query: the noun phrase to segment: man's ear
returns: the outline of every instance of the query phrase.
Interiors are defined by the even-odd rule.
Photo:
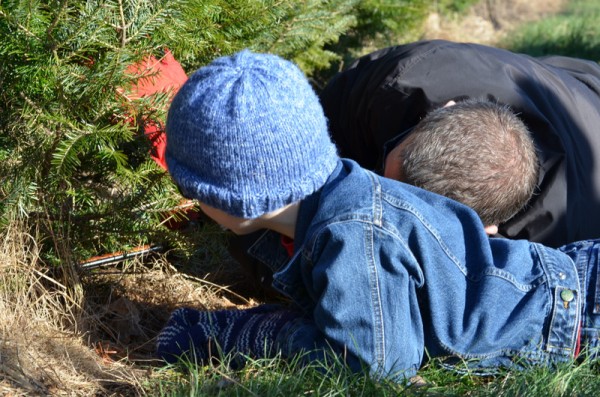
[[[498,226],[496,225],[492,225],[488,226],[485,226],[484,229],[487,235],[488,234],[490,236],[496,235],[498,232]]]

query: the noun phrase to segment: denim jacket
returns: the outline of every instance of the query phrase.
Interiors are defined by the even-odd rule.
[[[324,350],[330,347],[344,356],[350,365],[357,370],[366,364],[371,374],[401,379],[413,376],[421,365],[425,355],[464,361],[477,368],[547,363],[569,360],[573,357],[581,314],[581,290],[574,262],[567,254],[534,243],[488,238],[476,213],[469,208],[439,195],[378,176],[361,168],[353,161],[343,159],[322,188],[301,203],[295,234],[295,251],[291,260],[281,247],[278,236],[269,231],[250,249],[250,253],[267,263],[274,272],[273,286],[294,301],[308,315],[305,320],[292,322],[278,340],[282,351],[292,354],[305,350]]]

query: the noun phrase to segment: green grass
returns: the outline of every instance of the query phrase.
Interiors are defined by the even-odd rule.
[[[556,368],[537,368],[521,371],[502,371],[494,376],[482,377],[468,371],[461,373],[447,370],[435,362],[426,365],[419,374],[426,382],[421,386],[408,386],[385,381],[376,381],[364,375],[351,374],[349,370],[339,363],[332,366],[301,367],[297,362],[287,363],[279,359],[252,361],[241,371],[233,371],[223,364],[216,366],[199,366],[189,363],[173,367],[169,366],[156,373],[152,381],[145,386],[151,396],[304,396],[394,396],[398,395],[431,396],[596,396],[600,390],[600,365],[588,362],[577,365],[563,365]],[[558,54],[600,61],[600,3],[596,0],[572,0],[565,11],[561,14],[536,23],[529,24],[516,31],[500,45],[506,48],[536,56],[551,54]]]
[[[450,371],[435,362],[426,365],[420,374],[424,381],[422,385],[406,385],[385,381],[377,381],[366,376],[353,374],[338,362],[328,367],[318,364],[313,367],[302,367],[297,362],[287,363],[279,359],[250,361],[245,368],[239,371],[232,371],[224,364],[213,366],[199,366],[190,363],[165,368],[147,385],[153,396],[259,396],[263,397],[278,396],[395,396],[399,395],[416,396],[539,396],[596,396],[600,388],[600,372],[597,364],[586,362],[578,365],[564,364],[554,368],[537,368],[521,371],[500,371],[496,376],[480,376],[468,371]]]
[[[264,359],[249,362],[241,371],[231,371],[224,363],[217,366],[199,366],[189,363],[166,368],[163,377],[158,377],[152,388],[160,391],[159,396],[261,396],[282,396],[287,397],[308,395],[313,396],[372,396],[395,396],[406,393],[411,387],[387,381],[377,381],[366,376],[352,374],[346,367],[339,363],[335,363],[329,366],[317,363],[308,367],[300,365],[298,361],[286,362],[281,359]]]
[[[536,23],[526,25],[517,30],[501,43],[501,46],[516,52],[526,53],[534,56],[551,55],[562,55],[588,59],[600,62],[600,2],[596,0],[571,0],[565,10],[560,14]]]

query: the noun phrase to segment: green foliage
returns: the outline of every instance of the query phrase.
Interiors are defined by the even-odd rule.
[[[332,66],[324,72],[325,64],[320,72],[316,77],[317,83],[324,83],[332,74],[357,57],[380,48],[404,43],[417,40],[421,37],[423,23],[430,12],[435,11],[447,14],[464,12],[467,8],[482,0],[359,0],[355,2],[353,13],[356,19],[354,27],[341,36],[339,42],[333,41],[325,47],[338,57],[332,56],[329,60]]]
[[[136,235],[149,227],[137,209],[148,202],[149,197],[161,190],[167,192],[166,178],[148,160],[137,166],[129,164],[125,145],[135,141],[144,144],[133,123],[128,122],[124,107],[126,102],[117,89],[128,82],[123,69],[157,46],[147,38],[149,33],[174,15],[167,7],[173,1],[92,1],[80,2],[58,1],[1,1],[0,6],[0,56],[3,60],[0,77],[3,89],[0,107],[3,153],[7,160],[1,165],[4,178],[0,192],[3,198],[0,214],[5,225],[15,218],[28,217],[48,238],[48,256],[57,258],[66,256],[68,246],[85,254],[115,248],[122,234]],[[125,244],[135,244],[144,240],[137,237],[124,239]]]
[[[517,52],[521,52],[536,56],[550,55],[550,54],[576,57],[593,60],[600,61],[600,26],[598,22],[600,15],[600,3],[593,0],[573,0],[568,3],[568,7],[560,14],[538,22],[524,26],[515,32],[503,42],[502,46]]]
[[[286,58],[294,60],[306,73],[310,74],[317,69],[325,68],[333,61],[339,59],[338,55],[331,51],[324,48],[326,44],[337,42],[340,35],[356,23],[356,18],[352,13],[358,0],[341,1],[337,0],[330,1],[314,0],[307,0],[285,10],[277,18],[281,23],[274,29],[264,33],[253,47],[259,50],[264,49],[268,52],[276,53]]]
[[[430,10],[430,5],[431,1],[421,0],[362,0],[359,4],[357,14],[359,22],[355,30],[355,34],[364,37],[375,37],[382,34],[387,40],[387,45],[399,44],[397,41],[406,41],[407,38],[414,38],[415,28],[420,25]]]
[[[220,56],[245,48],[274,53],[295,61],[308,74],[317,74],[351,53],[351,42],[360,47],[367,41],[383,37],[395,41],[400,37],[408,38],[426,14],[431,0],[71,0],[0,0],[0,161],[0,222],[7,225],[11,220],[26,218],[46,236],[45,257],[58,260],[75,259],[149,242],[183,244],[180,237],[161,226],[164,214],[180,200],[167,175],[148,157],[149,144],[137,123],[141,116],[164,121],[168,98],[164,95],[133,101],[123,96],[123,89],[137,78],[127,74],[127,67],[149,55],[159,56],[168,47],[190,72]]]
[[[230,54],[247,47],[259,52],[270,52],[295,61],[308,73],[327,65],[337,56],[323,48],[325,44],[337,41],[338,37],[355,24],[353,9],[358,0],[224,0],[189,0],[181,8],[181,18],[173,21],[177,28],[172,27],[166,32],[157,32],[161,37],[163,42],[167,43],[187,70],[194,70],[219,56]]]
[[[421,27],[427,15],[431,11],[433,0],[359,0],[356,4],[354,11],[356,18],[356,25],[340,38],[338,42],[334,42],[326,46],[329,51],[337,56],[331,58],[329,68],[324,67],[313,74],[313,83],[318,88],[324,86],[331,76],[359,57],[377,49],[416,40],[420,37],[422,31]]]
[[[444,14],[459,13],[466,11],[468,7],[483,0],[438,0],[434,2],[438,11]],[[491,1],[487,0],[485,1]]]
[[[108,0],[68,1],[0,0],[0,161],[0,226],[17,219],[26,219],[45,236],[44,258],[63,262],[150,242],[189,247],[189,240],[161,226],[164,216],[180,199],[168,177],[148,156],[149,143],[137,124],[141,116],[163,121],[168,104],[166,95],[132,101],[124,96],[122,90],[137,78],[127,74],[127,67],[149,55],[160,56],[165,47],[170,48],[189,72],[219,56],[232,53],[242,48],[273,52],[296,61],[308,72],[328,65],[336,56],[324,48],[325,44],[333,42],[356,22],[352,12],[357,0],[302,1],[296,0]]]

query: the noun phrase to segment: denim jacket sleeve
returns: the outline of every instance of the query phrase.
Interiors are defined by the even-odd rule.
[[[400,380],[414,375],[421,364],[424,350],[424,341],[422,322],[415,290],[423,283],[423,277],[417,262],[400,239],[373,223],[369,217],[356,214],[328,225],[318,232],[304,247],[295,263],[300,266],[305,288],[314,305],[312,309],[314,325],[343,356],[355,371],[366,365],[372,375],[389,377]]]

